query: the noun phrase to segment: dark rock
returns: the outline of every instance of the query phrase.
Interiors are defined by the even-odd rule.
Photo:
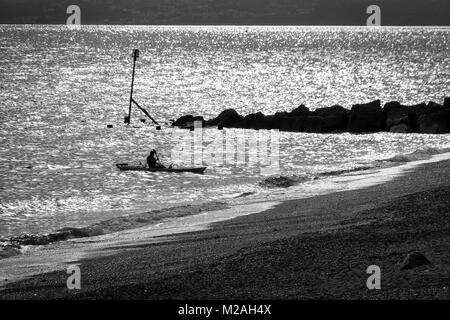
[[[304,117],[310,115],[310,109],[303,105],[300,105],[300,106],[291,111],[290,116],[295,117]]]
[[[271,129],[277,129],[281,131],[299,132],[302,131],[303,124],[304,122],[304,118],[302,117],[273,117]]]
[[[411,129],[407,124],[403,123],[399,123],[401,124],[394,125],[390,127],[389,131],[392,133],[410,133],[411,131]]]
[[[385,121],[387,128],[392,128],[390,127],[396,126],[400,124],[409,124],[410,120],[409,118],[410,110],[407,106],[403,106],[398,102],[390,102],[386,103],[383,109],[386,114],[386,121]]]
[[[312,116],[305,118],[302,128],[302,131],[306,132],[315,133],[330,133],[345,132],[347,127],[348,119],[348,114],[343,112],[338,112],[340,113],[331,114],[327,116]],[[326,115],[325,113],[322,114]]]
[[[352,106],[351,112],[379,112],[381,109],[381,101],[379,100],[374,100],[374,101],[364,104],[356,104]]]
[[[271,176],[273,177],[269,177],[258,183],[261,186],[269,188],[287,188],[309,180],[309,178],[305,176],[293,176],[289,177],[283,176]]]
[[[404,111],[400,111],[395,113],[391,112],[387,114],[386,115],[386,127],[389,128],[402,124],[407,124],[407,125],[411,122],[413,117],[410,118],[410,113],[405,109]]]
[[[217,117],[206,122],[207,127],[208,126],[220,126],[218,125],[225,127],[236,127],[238,123],[242,121],[243,117],[236,112],[236,110],[232,109],[227,109],[223,111],[217,116]]]
[[[428,111],[427,105],[424,103],[419,104],[410,106],[407,107],[411,110],[410,111],[418,115],[425,113]]]
[[[409,128],[407,132],[419,132],[418,120],[418,116],[422,114],[427,113],[428,108],[424,103],[416,105],[410,106],[401,105],[399,102],[387,102],[383,108],[383,110],[386,114],[386,119],[385,123],[388,130],[391,132],[399,132],[400,128],[405,128],[405,126],[398,127],[397,126],[401,124],[405,124]],[[392,127],[397,127],[394,131],[392,131]]]
[[[322,108],[319,108],[313,111],[312,114],[314,116],[320,116],[325,117],[337,114],[348,114],[350,111],[347,109],[339,105],[334,105],[334,106]]]
[[[423,113],[427,111],[427,106],[424,101],[421,103],[410,106],[408,107],[412,110],[411,111],[418,114]]]
[[[423,103],[415,105],[407,106],[406,107],[408,111],[408,120],[407,125],[411,128],[411,132],[420,132],[419,128],[418,119],[420,115],[425,114],[430,111],[429,110],[424,102]]]
[[[393,111],[397,110],[395,109],[400,109],[404,107],[404,106],[399,103],[400,102],[395,101],[391,101],[391,102],[386,103],[383,108],[383,112],[384,111],[387,113]]]
[[[281,131],[300,131],[302,127],[303,119],[304,118],[287,116],[285,112],[279,112],[274,115],[267,116],[259,112],[258,113],[250,114],[244,117],[242,121],[238,123],[237,127],[241,128],[250,129],[257,129],[255,130],[264,129],[277,129]]]
[[[321,121],[317,120],[313,120],[316,122],[316,126],[320,121],[321,123],[321,127],[319,131],[315,131],[313,132],[324,133],[343,132],[347,130],[347,126],[350,112],[349,110],[339,105],[334,105],[334,106],[316,109],[313,113],[314,117],[315,116],[323,117]]]
[[[184,115],[186,116],[182,116],[172,123],[172,126],[177,126],[182,127],[186,125],[188,123],[192,123],[194,120],[194,116],[192,115]]]
[[[349,117],[349,115],[346,111],[346,113],[338,113],[330,115],[326,117],[324,117],[324,120],[322,132],[325,133],[331,133],[344,132],[347,130],[347,126]]]
[[[438,103],[431,101],[430,101],[427,106],[427,108],[432,109],[439,109],[439,110],[444,108],[444,106]],[[429,111],[433,111],[435,110],[431,110]]]
[[[84,228],[64,228],[52,233],[42,235],[42,234],[33,235],[25,234],[12,238],[8,240],[8,247],[20,249],[21,246],[26,245],[46,245],[55,242],[59,241],[63,241],[74,238],[79,238],[96,236],[104,234],[103,230],[97,227],[86,227]]]
[[[445,97],[444,100],[444,107],[450,107],[450,97]]]
[[[386,129],[385,118],[386,120],[386,115],[381,108],[381,100],[377,100],[366,104],[358,104],[353,106],[350,112],[348,124],[348,131],[354,133],[363,133],[385,131]]]
[[[189,128],[192,126],[194,126],[194,122],[197,121],[202,121],[202,125],[204,126],[205,125],[205,121],[202,116],[197,116],[187,115],[179,118],[171,124],[173,125],[171,126],[175,126],[183,128]]]
[[[430,134],[435,134],[450,133],[450,109],[444,109],[434,113],[430,113],[424,114],[419,116],[418,120],[419,130],[421,133]]]
[[[96,236],[104,234],[103,230],[99,228],[93,227],[87,227],[83,228],[65,228],[58,230],[57,229],[57,234],[61,234],[65,235],[69,238],[79,238]]]
[[[430,264],[430,262],[423,254],[416,252],[412,252],[411,254],[410,252],[402,263],[400,268],[401,270],[405,270],[415,268],[424,265]]]
[[[252,114],[245,116],[243,120],[236,125],[241,128],[252,129],[269,129],[271,125],[271,123],[270,119],[260,112]]]
[[[287,117],[292,116],[291,113],[284,111],[280,112],[277,112],[273,115],[276,117]]]
[[[18,255],[21,253],[19,249],[14,246],[11,246],[8,245],[0,247],[0,258],[6,258]]]
[[[385,131],[400,133],[418,132],[429,133],[444,133],[449,132],[450,122],[449,117],[450,107],[449,109],[450,98],[446,98],[443,105],[433,102],[419,104],[410,106],[406,106],[395,101],[386,103],[382,110],[380,99],[364,104],[356,104],[349,110],[339,105],[317,109],[311,112],[306,106],[302,105],[290,112],[278,112],[273,115],[265,115],[261,112],[250,114],[244,117],[240,115],[233,109],[224,110],[217,117],[205,122],[203,117],[195,117],[191,115],[184,116],[175,121],[172,125],[187,128],[194,129],[194,121],[202,121],[203,125],[210,126],[252,129],[277,129],[281,131],[295,131],[317,133],[335,133],[347,131],[353,133],[365,133]]]
[[[51,242],[49,236],[47,235],[36,235],[24,234],[19,236],[11,238],[10,241],[12,244],[25,245],[45,245]]]
[[[305,118],[302,129],[303,132],[316,133],[321,133],[324,125],[324,118],[319,116],[311,116],[306,118]]]

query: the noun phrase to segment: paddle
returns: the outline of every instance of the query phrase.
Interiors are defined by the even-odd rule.
[[[172,163],[167,167],[162,164],[161,163],[161,162],[157,154],[156,153],[157,160],[159,163],[159,164],[165,168],[172,169],[173,165],[173,163]]]
[[[155,151],[156,159],[159,164],[160,165],[164,168],[167,168],[167,167],[162,164],[157,153],[157,151],[156,153]],[[172,167],[173,163],[171,163],[168,168],[169,168],[170,170]]]

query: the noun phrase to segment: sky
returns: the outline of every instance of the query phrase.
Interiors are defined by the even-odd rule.
[[[369,5],[379,5],[381,12],[381,25],[391,25],[406,26],[410,25],[443,26],[450,26],[450,0],[0,0],[0,23],[55,24],[65,24],[69,15],[66,11],[69,5],[76,5],[80,7],[81,13],[81,24],[128,24],[151,25],[287,25],[365,25],[369,15],[366,11]]]

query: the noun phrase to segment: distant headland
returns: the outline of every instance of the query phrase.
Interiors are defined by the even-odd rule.
[[[120,0],[73,1],[65,0],[58,1],[49,0],[1,0],[0,5],[0,24],[65,24],[67,17],[66,10],[68,6],[75,4],[81,8],[81,24],[144,25],[329,25],[333,26],[340,25],[366,26],[367,15],[366,10],[369,5],[376,4],[381,8],[381,25],[386,26],[449,26],[450,7],[447,0],[437,0],[433,1],[423,0],[379,0],[375,2],[371,0],[343,0],[339,1],[319,0],[285,0],[281,1],[271,0],[137,0],[130,1]]]

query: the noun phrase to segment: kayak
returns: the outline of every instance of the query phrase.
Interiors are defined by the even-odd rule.
[[[117,168],[122,171],[137,171],[158,172],[163,172],[180,173],[187,172],[201,174],[204,172],[207,167],[194,167],[172,168],[151,168],[140,165],[128,165],[127,163],[124,163],[120,164],[116,164]]]

